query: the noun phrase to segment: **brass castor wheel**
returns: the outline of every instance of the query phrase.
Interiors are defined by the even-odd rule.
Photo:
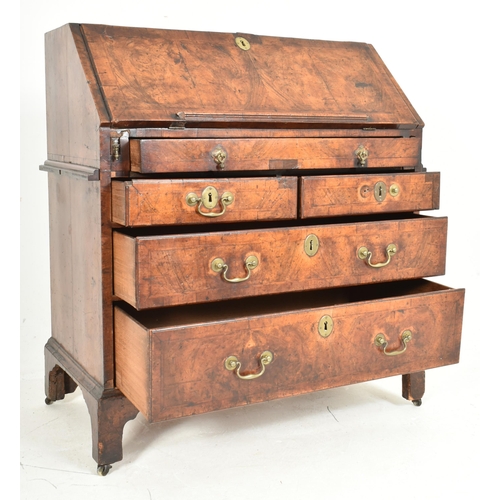
[[[421,406],[422,404],[422,400],[420,399],[416,399],[418,400],[413,400],[412,402],[414,406]]]
[[[111,468],[111,465],[107,464],[103,464],[105,465],[98,465],[97,468],[97,474],[100,476],[106,476]]]
[[[47,396],[45,399],[45,404],[47,405],[51,405],[55,402],[54,401],[50,399]]]

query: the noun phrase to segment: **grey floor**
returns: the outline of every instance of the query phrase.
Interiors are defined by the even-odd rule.
[[[91,454],[90,420],[80,390],[51,406],[44,405],[43,379],[39,376],[22,378],[21,383],[21,498],[28,500],[50,499],[79,500],[118,498],[122,500],[195,499],[241,500],[259,498],[300,499],[305,498],[328,499],[421,499],[476,498],[479,469],[479,403],[476,353],[466,341],[461,364],[427,371],[427,388],[422,407],[415,407],[400,396],[400,376],[302,396],[152,425],[141,415],[126,425],[123,438],[124,460],[115,464],[106,478],[98,476]]]

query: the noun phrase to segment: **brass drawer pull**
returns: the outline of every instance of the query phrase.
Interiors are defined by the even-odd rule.
[[[369,152],[367,148],[366,148],[362,145],[360,145],[356,150],[354,153],[355,154],[357,158],[357,162],[360,167],[366,167],[366,163],[368,158]]]
[[[390,356],[394,356],[402,354],[406,351],[408,342],[412,339],[412,332],[409,330],[405,330],[401,335],[401,341],[403,345],[403,349],[398,351],[387,352],[386,348],[388,347],[388,342],[383,334],[378,334],[375,338],[374,344],[378,347],[383,347],[383,351],[385,355]]]
[[[265,366],[269,364],[273,361],[273,354],[269,351],[264,351],[260,356],[261,372],[254,374],[241,375],[240,372],[241,364],[236,356],[230,356],[225,360],[224,365],[227,370],[231,371],[235,371],[236,374],[240,379],[247,380],[255,379],[263,375],[265,371]]]
[[[227,153],[225,149],[221,146],[217,146],[211,153],[213,159],[218,169],[221,170],[225,169],[225,164],[227,157]]]
[[[217,189],[212,186],[207,186],[203,191],[201,197],[199,197],[194,193],[189,193],[186,197],[186,202],[189,206],[193,206],[197,205],[197,210],[199,214],[205,217],[219,217],[224,215],[227,206],[233,203],[234,199],[234,195],[230,192],[224,192],[220,199]],[[218,204],[219,202],[222,209],[220,212],[214,212],[210,211]],[[200,209],[203,206],[211,212],[204,212]]]
[[[374,264],[371,262],[372,254],[366,247],[360,247],[358,251],[358,258],[366,261],[366,264],[373,268],[378,268],[386,266],[390,263],[392,257],[397,251],[396,245],[391,243],[386,248],[387,259],[385,262],[381,263]]]
[[[225,281],[232,283],[237,283],[245,281],[249,279],[251,275],[251,271],[255,269],[258,265],[258,258],[254,256],[250,256],[245,259],[245,267],[247,271],[247,275],[243,278],[228,278],[227,275],[228,270],[228,266],[222,258],[217,258],[212,261],[211,266],[212,270],[218,273],[222,272],[222,276]]]

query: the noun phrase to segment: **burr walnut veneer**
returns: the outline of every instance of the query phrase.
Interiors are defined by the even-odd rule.
[[[426,171],[420,162],[423,123],[371,45],[365,44],[227,34],[69,24],[46,34],[46,68],[48,155],[41,169],[48,172],[51,258],[52,334],[46,345],[46,403],[53,403],[80,386],[91,417],[94,459],[102,476],[121,458],[123,425],[141,411],[151,423],[401,374],[404,397],[419,406],[424,393],[424,370],[459,362],[464,292],[425,279],[445,273],[447,218],[420,214],[439,207],[440,173]]]

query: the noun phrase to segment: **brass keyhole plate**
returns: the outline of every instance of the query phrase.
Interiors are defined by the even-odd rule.
[[[307,255],[311,257],[315,255],[318,252],[320,243],[319,244],[319,239],[315,234],[311,234],[306,237],[306,238],[304,242],[304,250]]]
[[[329,315],[323,315],[319,321],[318,326],[318,332],[322,337],[327,338],[333,331],[334,326],[332,317]]]
[[[386,198],[387,190],[386,184],[384,182],[380,181],[375,184],[374,191],[374,196],[376,200],[376,201],[381,202]]]
[[[207,186],[203,191],[201,197],[202,203],[205,208],[209,210],[213,209],[217,205],[219,198],[218,192],[215,187],[211,186]]]
[[[250,44],[247,39],[246,39],[243,37],[236,37],[235,40],[236,45],[241,49],[245,51],[251,50],[250,49]]]

